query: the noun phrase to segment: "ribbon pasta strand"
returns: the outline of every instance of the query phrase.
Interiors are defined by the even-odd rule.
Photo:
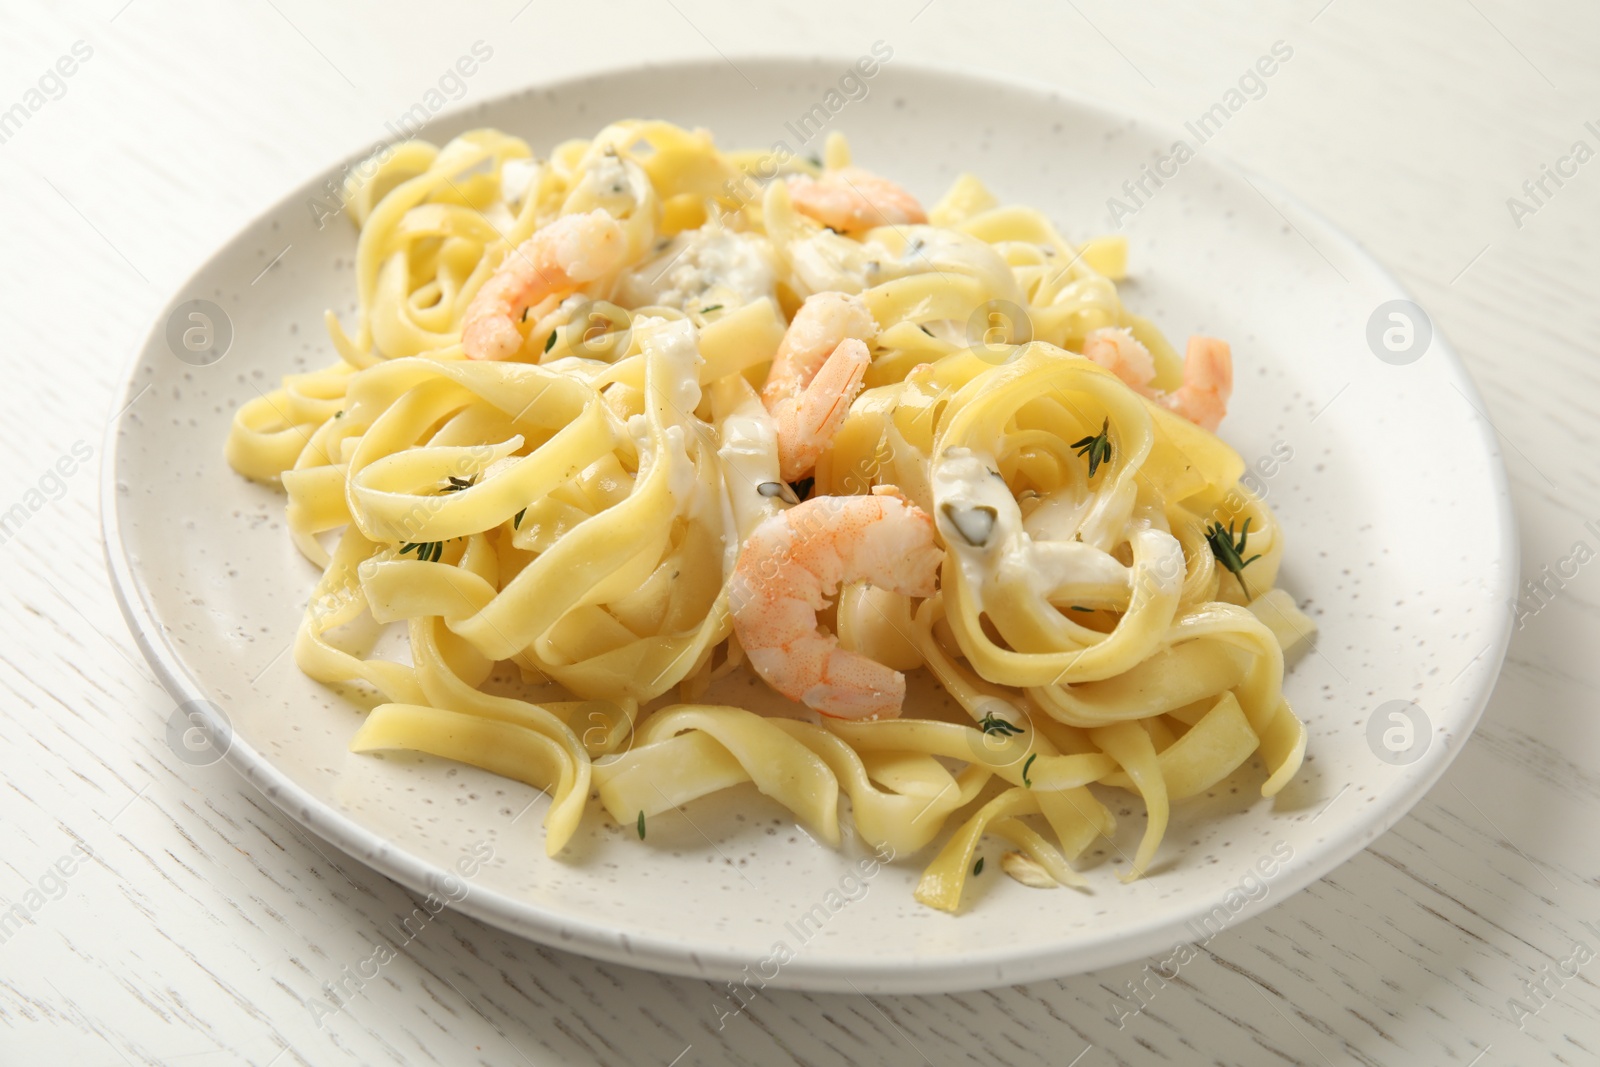
[[[841,843],[841,798],[864,842],[903,857],[932,850],[914,895],[930,908],[958,912],[986,835],[1014,846],[1001,868],[1029,886],[1087,885],[1076,864],[1114,827],[1109,792],[1138,795],[1149,816],[1124,881],[1153,870],[1175,807],[1260,763],[1262,795],[1276,796],[1298,775],[1308,736],[1284,695],[1285,650],[1304,649],[1315,629],[1278,584],[1287,539],[1234,451],[1211,432],[1227,394],[1119,297],[1128,251],[1118,236],[1069,242],[1040,211],[1002,201],[967,174],[926,215],[906,192],[853,166],[844,138],[831,134],[820,164],[784,151],[721,151],[707,131],[629,119],[539,156],[517,136],[475,129],[441,146],[409,141],[352,170],[342,202],[356,229],[354,324],[326,316],[335,360],[240,405],[224,449],[240,475],[283,488],[292,543],[319,572],[293,650],[307,675],[369,696],[351,751],[411,750],[480,767],[548,793],[544,846],[555,857],[580,833],[592,800],[624,826],[744,785],[782,805],[824,845]],[[811,497],[867,496],[877,489],[930,516],[941,562],[932,597],[876,587],[847,574],[822,623],[841,651],[923,678],[895,719],[775,716],[708,699],[772,657],[741,645],[738,621],[754,609],[735,575],[752,539]],[[787,432],[761,399],[769,369],[793,357],[799,310],[820,293],[856,309],[867,365],[835,406],[811,479],[789,486],[778,477]],[[492,312],[510,358],[481,359],[466,325]],[[590,247],[540,245],[554,233],[609,234],[605,269],[585,270]],[[395,659],[373,653],[383,629],[404,625],[405,651]]]

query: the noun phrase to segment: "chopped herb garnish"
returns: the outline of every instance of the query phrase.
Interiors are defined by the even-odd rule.
[[[716,304],[700,309],[700,314],[706,314],[721,309],[725,305],[720,304]]]
[[[514,516],[513,525],[514,529],[518,529],[527,509],[525,507]]]
[[[788,484],[799,501],[807,500],[813,489],[814,485],[814,477],[807,477]]]
[[[1096,609],[1089,607],[1076,605],[1072,605],[1071,610],[1082,612],[1092,612]]]
[[[1103,421],[1101,432],[1097,435],[1085,437],[1071,444],[1080,456],[1087,455],[1089,463],[1089,478],[1093,478],[1100,464],[1110,462],[1112,449],[1108,434],[1108,418]]]
[[[931,337],[935,336],[929,328],[924,324],[919,324],[919,328],[927,335]]]
[[[552,331],[547,338],[542,351],[547,354],[552,350],[556,342],[556,335],[555,331]]]
[[[646,837],[646,818],[642,808],[639,812],[636,825],[638,836],[642,840]]]
[[[823,168],[823,162],[819,154],[815,153],[811,153],[806,158],[811,162],[813,166],[819,169]]]
[[[404,555],[415,550],[418,561],[425,561],[438,562],[442,554],[443,542],[423,542],[421,543],[409,543],[402,546],[399,554]]]
[[[976,876],[981,875],[984,867],[984,858],[980,856],[977,860],[973,868],[973,875]]]
[[[1022,777],[1024,785],[1031,788],[1032,783],[1029,775],[1029,771],[1032,765],[1038,756],[1038,753],[1032,753],[1025,762],[1022,771]]]
[[[448,476],[448,485],[440,490],[441,494],[458,492],[471,487],[475,484],[476,474],[467,478],[459,478],[455,476]]]
[[[980,728],[984,734],[989,735],[997,734],[1003,736],[1024,734],[1023,728],[990,712],[985,715],[979,722]]]
[[[344,414],[344,410],[340,410],[335,413],[334,418],[337,419],[342,418]]]
[[[1250,519],[1246,518],[1235,543],[1233,525],[1231,519],[1225,530],[1219,523],[1207,527],[1206,539],[1216,559],[1237,578],[1247,599],[1249,594],[1241,572],[1246,566],[1260,557],[1260,553],[1244,558]]]
[[[944,516],[966,542],[973,547],[982,547],[988,542],[994,531],[998,518],[998,511],[994,506],[978,505],[962,508],[948,501],[940,506]]]

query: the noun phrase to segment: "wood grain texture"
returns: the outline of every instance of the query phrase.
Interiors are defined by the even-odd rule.
[[[1485,721],[1443,781],[1386,837],[1311,889],[1207,942],[1198,958],[1161,978],[1156,959],[1061,981],[959,996],[829,996],[767,991],[719,1030],[720,987],[605,965],[529,944],[447,911],[409,938],[398,925],[416,904],[408,892],[308,836],[223,766],[187,767],[165,745],[171,704],[142,662],[110,598],[98,541],[96,453],[6,540],[0,647],[0,898],[42,902],[0,946],[0,1063],[821,1064],[1586,1064],[1600,1062],[1600,962],[1557,971],[1580,943],[1600,953],[1600,720],[1594,714],[1600,671],[1600,566],[1586,567],[1518,631]],[[1576,2],[1233,0],[1220,4],[977,4],[962,0],[740,5],[722,0],[622,0],[596,33],[580,5],[502,0],[440,22],[434,4],[287,0],[224,6],[174,0],[101,0],[83,5],[15,5],[0,17],[0,112],[80,40],[93,50],[65,86],[1,144],[0,317],[9,330],[0,403],[0,513],[22,499],[79,440],[97,452],[125,361],[165,297],[212,249],[293,184],[382,132],[476,38],[497,54],[469,84],[469,97],[654,56],[857,51],[881,37],[903,58],[1045,79],[1175,123],[1204,109],[1275,39],[1291,43],[1296,58],[1218,138],[1218,149],[1322,209],[1393,268],[1463,355],[1481,387],[1511,475],[1526,576],[1567,554],[1600,514],[1596,451],[1600,161],[1591,161],[1518,226],[1505,202],[1600,121],[1600,8]],[[405,943],[394,960],[359,978],[375,946]],[[1119,1017],[1133,983],[1144,1010]],[[1540,1010],[1519,1021],[1510,1001]]]

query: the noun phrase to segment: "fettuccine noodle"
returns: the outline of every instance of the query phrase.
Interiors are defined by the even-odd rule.
[[[345,205],[358,230],[356,322],[326,317],[338,361],[242,405],[225,450],[239,474],[283,486],[293,543],[322,571],[294,645],[297,665],[315,680],[368,686],[379,698],[350,746],[359,753],[404,748],[474,765],[547,791],[546,851],[562,852],[595,796],[616,822],[644,836],[649,817],[744,782],[781,804],[820,842],[839,843],[842,793],[859,836],[898,855],[933,850],[916,895],[925,905],[956,912],[986,834],[1016,848],[1003,868],[1029,885],[1086,884],[1072,863],[1115,828],[1104,790],[1137,793],[1149,818],[1122,877],[1137,878],[1153,864],[1173,803],[1204,792],[1256,757],[1271,797],[1298,773],[1307,736],[1282,693],[1285,648],[1303,644],[1311,625],[1275,583],[1284,548],[1274,514],[1244,484],[1241,458],[1211,432],[1228,392],[1196,376],[1230,357],[1221,342],[1191,343],[1189,363],[1118,298],[1126,250],[1116,237],[1069,244],[1038,210],[1004,205],[967,175],[926,215],[905,191],[854,167],[837,134],[821,160],[717,149],[708,132],[628,120],[537,160],[525,142],[495,130],[470,131],[440,148],[410,141],[355,170]],[[771,716],[704,700],[719,679],[751,670],[818,710]],[[850,553],[893,531],[921,538],[927,566],[900,585],[853,569]],[[826,338],[813,366],[787,383],[808,315],[856,324]],[[822,414],[799,396],[850,357],[855,368]],[[831,579],[795,569],[806,537],[840,552]],[[911,670],[943,687],[950,711],[929,710],[896,679]],[[404,622],[410,657],[374,656],[372,632]],[[910,549],[879,565],[916,570]]]

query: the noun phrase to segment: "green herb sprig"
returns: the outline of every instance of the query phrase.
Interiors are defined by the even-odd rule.
[[[983,717],[978,724],[982,732],[987,735],[1013,736],[1023,734],[1023,728],[990,712]]]
[[[1235,540],[1233,524],[1231,519],[1225,529],[1219,523],[1207,526],[1206,539],[1216,559],[1235,576],[1248,599],[1249,593],[1242,573],[1245,567],[1260,557],[1260,552],[1245,559],[1244,554],[1247,550],[1247,538],[1250,521],[1247,517]]]
[[[403,555],[415,551],[419,561],[438,562],[442,554],[443,542],[438,541],[434,542],[409,543],[402,546],[398,554]]]
[[[1088,477],[1092,479],[1102,463],[1109,463],[1112,456],[1112,448],[1108,435],[1109,419],[1103,420],[1102,429],[1099,434],[1082,438],[1071,445],[1080,456],[1087,456],[1089,464]]]

